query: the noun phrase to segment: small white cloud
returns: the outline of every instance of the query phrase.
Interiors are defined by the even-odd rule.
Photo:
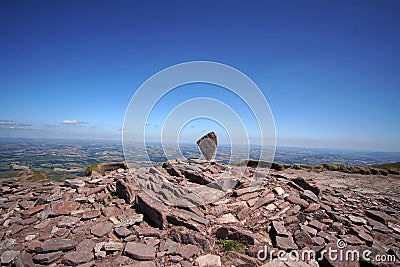
[[[15,121],[9,120],[0,120],[0,125],[15,125]]]
[[[62,124],[70,125],[74,125],[76,126],[88,124],[88,122],[84,122],[75,120],[63,120]]]

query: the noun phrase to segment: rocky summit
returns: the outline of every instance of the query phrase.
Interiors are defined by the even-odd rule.
[[[391,174],[386,176],[351,174],[334,171],[318,171],[289,168],[278,171],[246,166],[233,166],[197,159],[166,161],[163,166],[134,169],[119,169],[102,173],[94,172],[88,177],[59,183],[48,180],[36,182],[15,178],[0,179],[0,254],[1,266],[207,266],[400,266],[400,176]]]

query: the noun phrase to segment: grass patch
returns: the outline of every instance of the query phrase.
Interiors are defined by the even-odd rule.
[[[35,170],[30,170],[27,175],[27,181],[36,182],[46,180],[49,178],[44,174],[39,171]]]
[[[3,171],[5,172],[0,172],[0,178],[9,178],[18,177],[20,172],[21,171]]]
[[[124,169],[128,169],[128,164],[125,162],[107,162],[103,163],[100,163],[92,164],[85,168],[84,173],[86,176],[90,176],[91,175],[93,171],[103,174],[108,171],[111,171],[116,170],[120,168]]]
[[[233,251],[240,252],[244,249],[244,245],[240,242],[236,240],[232,240],[228,239],[226,240],[220,239],[219,242],[222,246],[223,247],[223,251]]]

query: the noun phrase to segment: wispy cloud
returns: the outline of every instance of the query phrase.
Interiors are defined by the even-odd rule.
[[[88,124],[88,122],[84,122],[75,120],[63,120],[62,124],[70,125],[81,126],[79,125],[84,125]]]
[[[16,126],[9,126],[11,127],[8,127],[8,129],[13,130],[30,131],[34,130],[34,129],[26,127]]]
[[[0,125],[15,125],[16,124],[15,121],[9,120],[0,120]]]
[[[18,123],[17,126],[22,127],[30,127],[33,125],[30,123]]]

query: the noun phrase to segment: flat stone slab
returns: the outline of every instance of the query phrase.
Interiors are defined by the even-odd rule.
[[[8,264],[12,262],[16,257],[17,256],[19,255],[19,251],[15,251],[9,250],[11,251],[7,251],[3,252],[0,258],[2,264]]]
[[[56,215],[67,215],[71,214],[71,212],[77,209],[80,205],[78,202],[72,201],[64,201],[66,202],[62,202],[54,203],[52,206],[52,212]]]
[[[38,254],[33,257],[33,261],[36,263],[43,265],[46,265],[51,263],[55,261],[62,256],[63,253],[60,251],[55,251],[57,252],[53,252],[42,254]]]
[[[38,244],[35,248],[35,251],[39,253],[45,253],[57,251],[65,251],[73,249],[76,247],[77,243],[75,240],[59,238],[53,238]]]
[[[161,202],[145,193],[139,193],[136,197],[136,203],[140,211],[159,228],[164,228],[166,224],[166,220],[167,206],[166,206]]]
[[[144,244],[133,242],[128,242],[124,250],[124,254],[134,259],[141,260],[153,260],[155,257],[155,252],[156,252],[154,247]]]
[[[220,256],[216,255],[208,254],[197,257],[195,260],[195,263],[200,267],[206,267],[210,266],[217,267],[222,266]]]
[[[72,251],[74,252],[70,252],[64,255],[62,262],[67,265],[76,266],[91,261],[94,257],[92,252],[86,251]]]
[[[106,235],[112,231],[113,225],[113,224],[109,222],[104,222],[106,223],[99,223],[95,225],[91,228],[91,233],[96,236],[98,237],[102,237]]]

